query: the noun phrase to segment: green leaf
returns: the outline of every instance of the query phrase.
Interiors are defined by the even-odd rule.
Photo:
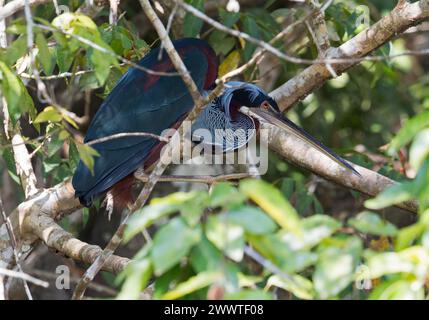
[[[414,246],[398,252],[392,252],[376,254],[368,258],[367,265],[370,270],[370,274],[372,278],[378,278],[385,275],[400,273],[405,273],[412,274],[416,277],[420,277],[423,282],[425,279],[429,264],[429,255],[425,248],[418,246]]]
[[[70,133],[69,132],[65,130],[61,130],[59,133],[59,139],[63,141],[70,137]]]
[[[208,272],[202,272],[190,278],[186,281],[181,283],[174,289],[168,292],[161,297],[161,299],[166,300],[174,300],[182,297],[193,292],[206,287],[214,283],[221,281],[223,278],[223,274],[220,272],[206,271]]]
[[[98,32],[97,26],[91,19],[91,18],[83,14],[70,12],[66,12],[53,19],[52,24],[55,27],[69,32],[73,32],[75,28],[83,27],[89,30]]]
[[[200,196],[202,192],[191,192],[187,193],[181,192],[174,193],[162,198],[156,198],[152,200],[149,206],[146,206],[139,210],[132,216],[127,224],[127,227],[125,231],[124,240],[128,241],[144,229],[148,227],[161,218],[176,212],[180,210],[184,210],[189,207],[189,204],[194,203],[196,198]]]
[[[377,214],[369,211],[365,211],[360,213],[355,217],[348,220],[348,224],[362,233],[366,233],[383,236],[395,236],[398,231],[396,227],[392,224],[380,218],[381,217]]]
[[[245,289],[238,292],[226,294],[224,298],[224,299],[229,300],[271,300],[273,299],[272,295],[268,293],[261,290],[249,289]]]
[[[88,168],[91,172],[93,175],[94,162],[94,158],[95,156],[99,156],[99,154],[96,150],[89,146],[84,144],[78,143],[76,145],[80,158],[83,162]]]
[[[414,282],[403,280],[398,280],[394,280],[385,282],[375,288],[371,293],[368,300],[424,300],[424,288],[422,287],[417,288]]]
[[[47,106],[41,113],[39,113],[34,121],[34,123],[53,122],[58,122],[62,121],[63,117],[61,113],[58,110],[51,106]]]
[[[427,128],[418,133],[411,146],[410,151],[410,164],[417,172],[429,154],[429,128]]]
[[[183,33],[184,37],[196,37],[199,33],[203,25],[203,21],[192,14],[188,12],[185,16],[183,24]],[[203,0],[187,0],[186,2],[191,5],[193,6],[200,11],[204,12],[204,5],[205,1]]]
[[[175,218],[161,228],[156,234],[153,241],[153,246],[150,255],[154,266],[155,274],[158,276],[162,274],[182,260],[182,258],[187,255],[191,248],[200,241],[201,235],[201,231],[198,229],[190,229],[181,218]]]
[[[269,290],[270,288],[274,286],[290,292],[300,299],[304,299],[308,300],[314,298],[314,290],[312,282],[306,278],[299,275],[294,275],[289,278],[282,277],[278,275],[274,275],[269,277],[266,285],[265,290]]]
[[[51,75],[54,67],[54,58],[50,51],[48,47],[47,41],[42,33],[37,33],[35,38],[36,44],[39,50],[37,57],[40,62],[42,65],[46,75]]]
[[[239,274],[238,272],[239,287],[242,288],[244,287],[255,288],[256,284],[265,280],[263,276],[260,276],[246,275],[240,272]]]
[[[360,262],[363,246],[361,239],[356,236],[339,235],[339,236],[327,238],[318,246],[317,250],[319,257],[313,276],[313,282],[318,298],[323,299],[334,297],[338,295],[343,290],[355,279],[355,269]]]
[[[164,294],[170,290],[173,284],[178,284],[176,283],[182,281],[189,277],[188,270],[184,270],[178,263],[177,265],[170,269],[160,276],[155,279],[154,286],[153,299],[159,300]]]
[[[405,182],[403,183],[394,185],[386,189],[381,193],[374,198],[369,200],[365,201],[365,205],[368,209],[377,210],[409,200],[415,196],[413,194],[414,186],[412,182]]]
[[[221,265],[223,261],[223,257],[221,252],[207,239],[205,235],[203,235],[200,242],[193,247],[191,253],[190,258],[190,262],[193,268],[197,272],[201,272],[209,270],[217,270]]]
[[[294,251],[289,248],[288,245],[283,242],[278,235],[266,235],[260,236],[248,235],[247,238],[251,245],[260,253],[281,269],[288,273],[293,273],[302,271],[317,261],[317,254],[305,251]]]
[[[72,169],[76,168],[79,162],[80,156],[79,158],[79,153],[75,142],[71,141],[70,140],[69,151],[69,164]]]
[[[7,102],[8,106],[9,113],[11,118],[14,123],[18,120],[21,114],[27,112],[34,113],[34,106],[33,102],[21,80],[18,78],[4,62],[0,61],[1,83],[2,91]]]
[[[19,59],[24,56],[27,52],[27,36],[23,35],[9,45],[5,54],[4,61],[6,65],[13,66],[16,62]]]
[[[409,120],[404,125],[390,144],[389,150],[388,151],[389,155],[393,155],[397,151],[403,146],[410,142],[417,134],[425,128],[429,126],[429,111],[426,111],[417,115]]]
[[[238,20],[240,17],[240,12],[230,12],[225,10],[224,8],[220,7],[219,10],[219,14],[221,23],[227,27],[231,28]]]
[[[16,170],[16,166],[14,156],[12,150],[13,149],[4,149],[2,152],[2,156],[4,161],[5,161],[9,176],[10,176],[15,183],[20,187],[21,183],[20,179],[17,174]]]
[[[87,207],[83,208],[82,213],[82,227],[84,228],[87,224],[89,220],[89,208],[85,208]]]
[[[66,45],[59,45],[56,47],[56,51],[57,63],[59,68],[59,72],[67,72],[70,68],[73,62],[75,54],[75,52],[70,48]]]
[[[226,216],[228,220],[235,224],[242,226],[246,232],[257,235],[260,234],[267,234],[272,233],[277,230],[277,226],[272,219],[271,219],[262,211],[258,208],[247,206],[243,206],[238,208],[232,209],[227,212]]]
[[[245,240],[244,242],[244,231],[242,227],[229,221],[227,215],[221,214],[222,215],[210,216],[206,224],[206,234],[208,239],[218,248],[225,253],[228,257],[237,262],[241,261],[243,257]]]
[[[421,223],[417,223],[410,226],[401,229],[399,232],[395,242],[395,250],[399,251],[405,249],[411,245],[417,238],[421,236],[421,235],[425,230],[425,226]]]
[[[60,47],[69,46],[69,51],[73,51],[83,47],[86,49],[88,59],[93,66],[95,75],[100,85],[103,85],[107,79],[110,72],[110,65],[117,65],[117,59],[113,56],[114,52],[104,41],[95,23],[88,17],[84,15],[76,13],[64,13],[53,20],[52,24],[56,27],[70,33],[89,40],[97,46],[103,48],[103,50],[96,48],[85,43],[74,39],[68,42],[61,35],[59,36],[55,32],[55,36],[60,45]],[[60,53],[58,51],[57,55],[59,59],[58,63],[61,69],[60,60],[63,60],[64,68],[70,65],[70,56],[60,57]]]
[[[224,55],[228,54],[235,45],[236,44],[236,40],[232,37],[226,37],[226,34],[221,32],[217,30],[213,31],[215,32],[212,32],[209,38],[209,42],[217,54],[222,54]]]
[[[280,234],[283,241],[293,250],[308,249],[320,243],[323,239],[327,238],[341,228],[341,223],[334,219],[326,215],[314,215],[310,217],[302,220],[301,219],[302,235],[298,236],[290,232],[282,231]]]
[[[292,197],[295,187],[296,180],[291,178],[284,178],[283,180],[282,178],[281,190],[283,194],[284,197],[288,199]]]
[[[255,38],[260,38],[260,31],[258,26],[255,20],[251,15],[247,14],[243,16],[242,17],[243,31],[249,34]],[[245,42],[244,52],[243,50],[244,61],[248,61],[251,57],[255,50],[257,46],[254,44],[249,42]]]
[[[109,75],[110,71],[110,67],[114,62],[115,60],[109,55],[105,53],[93,48],[89,48],[88,51],[88,56],[94,68],[94,72],[97,79],[100,85],[103,85],[106,81]]]
[[[346,253],[339,251],[335,252],[331,252],[320,259],[320,261],[316,264],[316,268],[313,275],[313,281],[315,289],[320,299],[326,299],[330,297],[334,297],[347,287],[354,279],[354,270],[355,266],[354,262],[354,258],[350,253]]]
[[[283,228],[297,234],[301,234],[300,223],[298,215],[294,208],[291,205],[282,195],[280,191],[265,181],[253,179],[245,179],[240,184],[240,191],[247,196],[269,214],[271,218],[279,224]]]
[[[127,225],[124,236],[124,241],[127,242],[139,233],[148,227],[160,218],[168,215],[178,211],[179,207],[177,204],[160,203],[144,207],[135,213],[130,219]]]
[[[59,157],[52,157],[54,158],[47,159],[44,161],[43,162],[43,170],[45,174],[51,173],[52,171],[60,166],[60,161]]]
[[[124,300],[139,299],[140,293],[145,289],[148,282],[152,273],[152,267],[151,263],[149,259],[145,259],[137,261],[132,261],[126,268],[123,272],[123,276],[127,277],[126,279],[118,296],[117,295],[117,299]]]
[[[203,191],[195,191],[191,193],[193,195],[193,199],[185,202],[181,204],[180,211],[185,220],[189,226],[193,227],[200,223],[200,219],[202,214],[203,214],[205,209],[208,205],[209,199],[207,192]]]
[[[220,65],[219,67],[218,76],[219,78],[223,76],[229,72],[237,68],[239,64],[241,59],[240,54],[238,50],[234,50],[226,57]]]
[[[209,205],[212,207],[228,207],[244,203],[245,197],[231,184],[226,182],[222,182],[214,185],[210,192]]]

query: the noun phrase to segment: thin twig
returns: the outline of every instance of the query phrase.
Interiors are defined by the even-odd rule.
[[[152,75],[165,76],[179,76],[179,73],[175,72],[163,72],[157,71],[144,67],[129,60],[89,40],[88,39],[75,34],[41,24],[35,23],[34,26],[43,30],[54,32],[58,32],[71,37],[99,51],[112,56],[116,58],[122,62],[133,67],[134,68]]]
[[[250,67],[261,59],[267,51],[266,49],[262,48],[254,53],[251,59],[247,62],[238,68],[229,72],[216,81],[217,83],[221,82],[225,82],[229,79],[238,75],[246,71]],[[274,37],[268,44],[274,45],[278,41],[288,34],[293,31],[295,27],[308,20],[312,16],[312,12],[301,19],[296,21],[289,25]]]
[[[11,16],[20,10],[24,8],[25,4],[23,0],[14,0],[9,2],[2,8],[0,8],[0,21]],[[52,1],[50,0],[29,0],[29,5],[34,5],[46,3]]]
[[[10,277],[21,279],[26,282],[29,282],[42,287],[47,288],[49,287],[49,283],[45,281],[36,278],[32,276],[25,273],[6,269],[0,267],[0,274],[3,275]]]
[[[171,149],[171,141],[175,141],[175,137],[183,132],[183,125],[175,133],[170,141],[161,152],[160,159],[149,176],[149,180],[144,186],[132,207],[125,215],[119,227],[103,251],[98,257],[94,263],[89,267],[76,287],[73,295],[73,299],[82,299],[88,284],[93,280],[95,276],[100,270],[106,261],[113,253],[121,243],[126,225],[130,216],[147,202],[150,195],[158,180],[165,170],[168,165],[171,161],[169,154]],[[208,102],[200,94],[196,85],[190,75],[167,33],[165,28],[148,0],[140,0],[140,3],[146,15],[153,25],[159,37],[164,44],[164,47],[172,62],[187,87],[195,105],[193,109],[186,118],[184,122],[194,120],[203,107]]]
[[[214,184],[218,182],[223,181],[240,180],[245,178],[254,177],[251,173],[235,173],[234,174],[230,174],[211,176],[203,175],[199,176],[185,175],[174,175],[168,176],[164,175],[158,178],[158,182],[184,182],[193,183]],[[138,180],[145,183],[149,181],[150,176],[139,170],[134,173],[134,177]]]
[[[94,290],[100,293],[106,294],[110,296],[114,297],[119,293],[115,290],[107,286],[98,283],[92,282],[89,286],[89,288]],[[48,279],[51,280],[57,280],[58,276],[58,275],[54,273],[36,269],[25,269],[26,273],[29,274],[42,278]],[[73,283],[79,283],[77,282],[81,279],[72,275],[69,280]]]
[[[249,246],[245,246],[244,249],[244,253],[262,266],[269,271],[274,274],[276,274],[283,278],[295,283],[296,283],[295,279],[290,275],[286,273],[279,268],[270,261],[266,259],[257,252],[252,248]]]
[[[89,73],[93,73],[95,71],[93,70],[79,70],[81,71],[73,72],[63,72],[55,75],[45,76],[40,76],[40,79],[43,80],[48,81],[61,79],[66,78],[74,77],[82,75]],[[20,77],[27,79],[31,79],[35,80],[36,79],[34,75],[31,75],[27,73],[24,72],[19,74]],[[125,64],[126,63],[122,63],[118,65],[120,66],[124,66]],[[110,70],[111,69],[117,66],[110,66]]]
[[[169,16],[167,24],[166,31],[167,35],[169,35],[172,25],[173,21],[178,9],[178,5],[176,2]],[[161,42],[160,48],[158,56],[158,60],[161,60],[162,54],[164,48],[164,44],[165,43]]]
[[[130,137],[146,137],[156,139],[163,142],[168,142],[169,140],[168,138],[160,136],[155,134],[142,132],[126,132],[122,133],[119,133],[96,139],[86,143],[86,145],[90,146],[96,144],[102,143],[107,141],[125,138]]]
[[[326,2],[326,6],[323,10],[319,10],[320,4],[319,6],[318,0],[308,0],[310,7],[315,11],[314,18],[310,21],[305,22],[308,30],[317,48],[319,58],[323,58],[327,55],[328,51],[331,47],[330,44],[329,35],[325,19],[324,12],[332,2],[332,0]],[[326,64],[327,69],[331,74],[333,78],[339,77],[336,73],[331,64]]]
[[[217,29],[233,36],[241,38],[262,48],[279,58],[295,64],[311,65],[318,64],[334,64],[355,63],[365,61],[382,61],[395,59],[400,57],[412,55],[415,56],[429,55],[429,49],[415,50],[409,50],[396,54],[384,56],[376,56],[354,57],[338,58],[332,57],[313,59],[304,59],[291,56],[282,52],[266,42],[253,37],[246,33],[241,31],[229,28],[223,25],[192,6],[180,0],[177,2],[188,12],[199,18]]]

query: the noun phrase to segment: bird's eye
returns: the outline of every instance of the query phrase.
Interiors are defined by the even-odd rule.
[[[270,104],[269,106],[268,102],[263,102],[261,106],[261,108],[266,109],[264,110],[269,110],[270,108]]]

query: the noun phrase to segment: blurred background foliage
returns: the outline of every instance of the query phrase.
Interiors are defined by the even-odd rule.
[[[362,63],[312,93],[287,113],[289,117],[335,150],[353,161],[404,183],[391,188],[373,200],[334,185],[289,164],[274,153],[270,153],[268,173],[259,180],[246,180],[236,185],[221,183],[197,190],[186,184],[159,185],[150,204],[133,216],[126,233],[126,241],[118,254],[135,255],[134,260],[118,278],[104,273],[96,280],[118,290],[118,298],[139,298],[146,286],[155,299],[220,299],[224,298],[239,299],[428,299],[429,269],[429,82],[427,57],[405,56],[397,59]],[[52,29],[34,28],[36,61],[34,66],[28,56],[26,24],[22,16],[10,21],[7,30],[9,46],[0,50],[1,90],[7,102],[13,126],[19,126],[27,138],[36,172],[46,188],[71,177],[80,158],[91,168],[96,151],[82,143],[86,128],[101,102],[128,67],[118,56],[136,62],[160,42],[136,1],[121,1],[121,13],[117,26],[108,25],[108,7],[87,15],[72,13],[82,6],[82,0],[58,1],[68,11],[57,17],[52,4],[37,6],[33,12],[36,23]],[[226,1],[188,0],[188,2],[228,27],[240,30],[268,42],[285,27],[308,14],[310,8],[301,1],[242,1],[239,12],[226,11]],[[221,60],[220,75],[225,74],[249,60],[257,49],[254,45],[214,29],[193,16],[179,11],[172,26],[171,37],[202,37],[212,45]],[[394,1],[335,0],[325,13],[332,45],[338,46],[363,30],[366,23],[372,24],[394,7]],[[81,210],[62,221],[64,227],[86,241],[104,246],[121,218],[119,212],[108,222],[101,204],[97,203],[95,208]],[[296,65],[267,56],[262,62],[246,71],[239,79],[255,83],[269,91],[282,84],[304,69],[306,65]],[[1,194],[8,212],[23,200],[10,145],[2,134],[0,152]],[[386,56],[406,50],[417,50],[429,47],[426,22],[422,28],[415,28],[380,47],[374,54]],[[303,23],[274,46],[292,55],[309,59],[317,58],[317,51]],[[57,264],[68,264],[78,277],[84,267],[60,257],[52,258],[40,249],[32,254],[43,258],[32,264],[35,269],[54,270]],[[36,65],[55,105],[46,104],[37,92],[37,83],[29,77]],[[411,214],[391,206],[408,199],[419,199],[419,214]],[[174,2],[159,1],[165,12],[158,12],[166,23]],[[68,293],[39,291],[39,297],[65,298]],[[106,50],[102,52],[80,41],[78,37],[86,38]],[[60,78],[48,78],[62,73]],[[75,36],[66,36],[62,30]]]

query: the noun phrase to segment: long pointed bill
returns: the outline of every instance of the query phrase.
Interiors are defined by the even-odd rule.
[[[335,153],[330,149],[317,140],[304,130],[287,118],[280,113],[275,113],[271,111],[260,108],[253,108],[248,110],[264,120],[286,131],[307,142],[341,166],[351,171],[356,175],[361,176],[351,165]]]

